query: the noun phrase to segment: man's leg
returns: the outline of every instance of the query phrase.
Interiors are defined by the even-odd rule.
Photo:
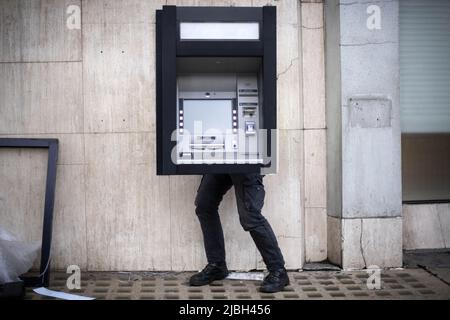
[[[264,204],[265,193],[262,176],[258,174],[245,174],[241,175],[231,175],[235,189],[238,211],[241,224],[245,231],[249,231],[269,271],[270,270],[276,270],[284,267],[284,260],[273,231],[269,223],[261,213],[261,210]]]
[[[289,284],[289,279],[284,266],[284,259],[273,231],[269,223],[261,213],[261,210],[264,204],[265,192],[263,182],[263,176],[256,174],[244,174],[242,175],[233,175],[231,176],[235,190],[240,222],[245,231],[249,231],[270,273],[263,282],[260,290],[264,292],[276,292],[282,290],[285,286]]]
[[[220,175],[206,174],[203,177],[197,192],[197,195],[195,201],[196,211],[201,227],[203,235],[205,249],[208,263],[221,265],[225,263],[225,249],[223,233],[218,211],[219,205],[223,198],[223,195],[232,187],[232,182],[229,175],[224,174]]]
[[[232,185],[231,178],[227,175],[212,175],[208,174],[203,176],[202,180],[198,189],[195,201],[196,209],[196,213],[199,219],[203,235],[204,243],[208,264],[202,271],[191,276],[189,280],[190,285],[195,286],[200,286],[208,284],[216,280],[224,279],[228,274],[228,270],[226,266],[225,255],[225,249],[223,233],[218,210],[219,205],[225,193],[229,190]]]

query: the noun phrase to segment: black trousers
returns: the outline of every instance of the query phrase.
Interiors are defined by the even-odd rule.
[[[196,209],[196,213],[200,221],[208,263],[225,264],[225,249],[223,232],[218,211],[219,205],[225,193],[234,185],[240,222],[244,230],[249,232],[255,243],[269,271],[278,269],[284,267],[284,260],[273,231],[270,225],[261,213],[264,202],[265,192],[263,182],[263,176],[256,174],[241,174],[237,175],[221,174],[207,174],[202,177],[195,201]]]

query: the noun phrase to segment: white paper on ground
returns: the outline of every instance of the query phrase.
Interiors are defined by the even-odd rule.
[[[33,290],[34,292],[41,295],[53,297],[62,299],[67,300],[94,300],[95,298],[77,295],[62,292],[58,291],[50,290],[46,288],[42,287],[34,289]]]
[[[257,280],[262,281],[264,278],[264,274],[261,272],[231,272],[227,277],[227,279],[232,280]]]

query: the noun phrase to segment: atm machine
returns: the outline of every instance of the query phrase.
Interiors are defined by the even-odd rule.
[[[276,169],[276,12],[275,6],[255,7],[187,7],[163,6],[163,10],[157,10],[156,21],[156,92],[157,134],[157,174],[164,175],[218,173],[274,173]]]

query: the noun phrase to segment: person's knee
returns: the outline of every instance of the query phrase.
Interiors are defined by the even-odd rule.
[[[219,213],[218,212],[218,204],[213,201],[207,197],[199,195],[196,197],[195,204],[195,212],[197,216],[201,217],[210,215]]]
[[[240,215],[240,216],[239,220],[242,227],[245,231],[249,232],[259,227],[260,227],[264,226],[267,222],[267,221],[264,216],[260,213],[250,213],[250,215],[247,211],[247,214]]]
[[[197,205],[195,208],[195,212],[198,217],[200,217],[208,215],[209,214],[207,213],[212,211],[210,210],[206,207]]]

